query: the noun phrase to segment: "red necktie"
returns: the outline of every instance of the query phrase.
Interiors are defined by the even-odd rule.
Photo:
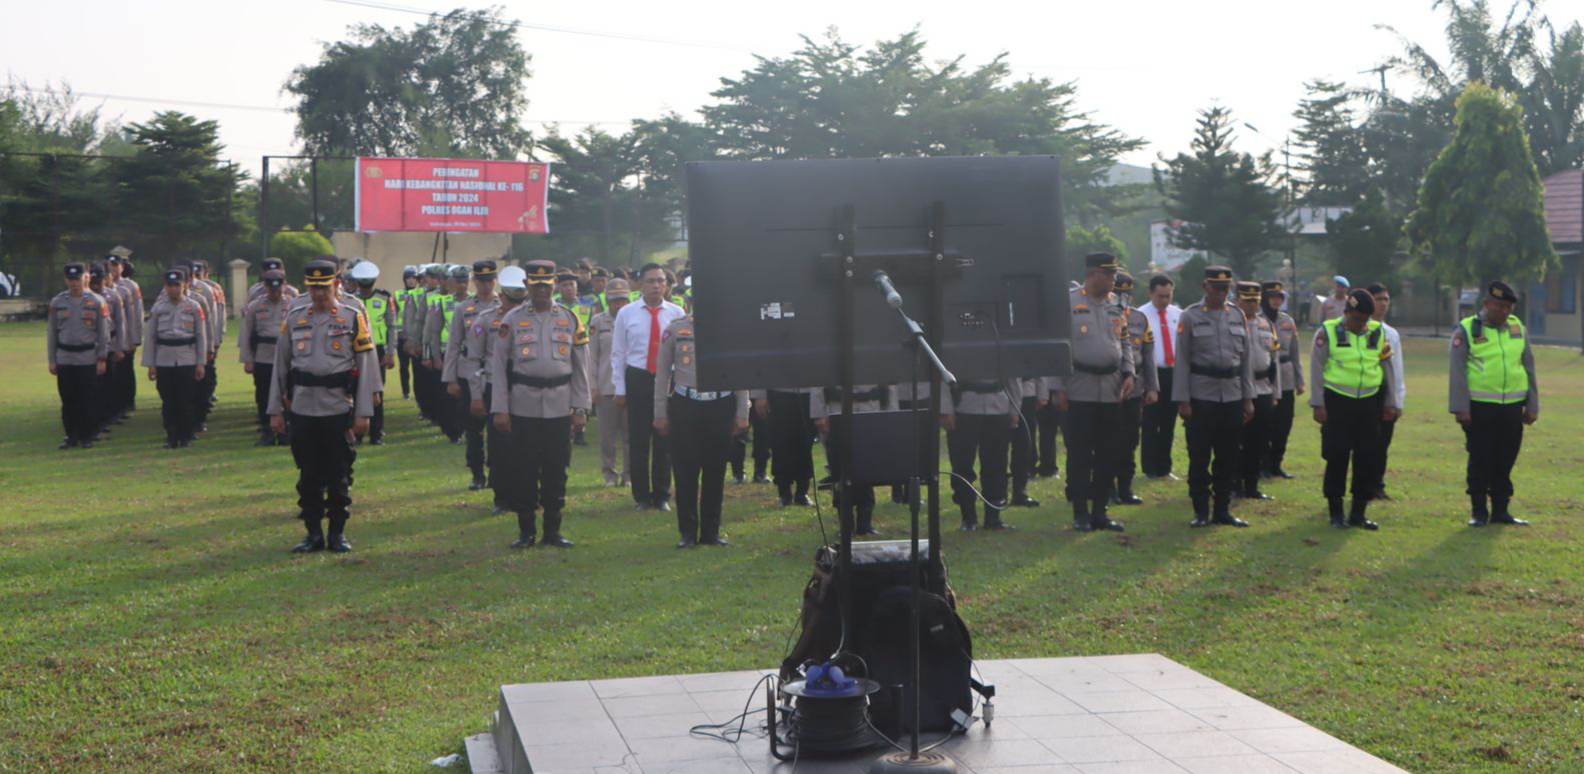
[[[1171,332],[1167,323],[1167,317],[1165,308],[1158,309],[1161,334],[1164,350],[1165,366],[1169,368],[1174,367],[1175,359],[1173,346],[1171,336]]]
[[[660,346],[661,332],[659,321],[659,316],[664,306],[645,307],[651,317],[645,369],[651,374],[657,374],[657,357]]]

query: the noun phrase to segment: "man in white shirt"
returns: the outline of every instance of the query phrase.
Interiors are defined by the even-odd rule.
[[[638,271],[641,303],[631,303],[622,308],[615,318],[611,349],[611,374],[617,406],[628,411],[628,471],[632,493],[638,509],[670,510],[670,469],[666,439],[653,431],[654,391],[660,340],[670,322],[687,315],[680,306],[665,300],[669,287],[666,271],[660,264],[648,263]]]
[[[1136,309],[1144,314],[1154,340],[1153,355],[1160,385],[1172,385],[1176,356],[1176,341],[1177,327],[1182,310],[1173,303],[1174,284],[1168,276],[1158,273],[1149,282],[1149,301]],[[1140,469],[1150,479],[1177,479],[1172,473],[1172,451],[1175,429],[1178,418],[1176,404],[1168,400],[1162,400],[1144,407],[1141,426]]]
[[[1385,491],[1384,477],[1387,468],[1389,451],[1396,423],[1405,404],[1406,394],[1404,356],[1399,331],[1385,322],[1391,299],[1390,292],[1383,284],[1373,283],[1367,289],[1375,300],[1373,319],[1380,322],[1387,341],[1391,348],[1392,354],[1389,366],[1391,385],[1397,394],[1398,416],[1381,424],[1381,448],[1379,456],[1380,475],[1376,477],[1381,486],[1372,499],[1383,500],[1393,499]]]

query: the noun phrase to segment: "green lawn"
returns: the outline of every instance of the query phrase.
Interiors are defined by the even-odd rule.
[[[0,325],[0,478],[7,498],[0,514],[0,770],[418,770],[486,727],[499,683],[770,667],[780,659],[819,535],[811,510],[776,510],[769,487],[728,486],[728,550],[677,551],[670,517],[631,511],[626,493],[599,487],[596,446],[576,450],[567,529],[577,549],[509,552],[515,523],[489,514],[487,493],[467,493],[462,451],[417,422],[410,403],[395,402],[388,446],[363,451],[357,467],[351,556],[286,554],[299,537],[289,453],[252,447],[251,386],[226,347],[219,407],[206,438],[186,452],[159,449],[158,398],[144,381],[135,418],[90,452],[59,452],[58,402],[43,363],[41,325]],[[1253,529],[1189,531],[1185,485],[1143,484],[1146,507],[1122,510],[1127,535],[1071,533],[1053,480],[1032,489],[1047,507],[1013,512],[1017,533],[949,534],[945,551],[979,655],[990,658],[1160,652],[1412,771],[1571,772],[1584,767],[1584,590],[1580,566],[1584,505],[1584,358],[1559,348],[1538,352],[1546,408],[1518,463],[1516,512],[1537,522],[1531,529],[1465,529],[1462,437],[1445,412],[1444,342],[1409,342],[1410,403],[1396,442],[1391,483],[1398,500],[1371,511],[1382,532],[1331,531],[1323,519],[1317,430],[1301,413],[1289,466],[1300,478],[1268,487],[1276,502],[1241,507]],[[904,510],[884,504],[878,522],[899,535]]]

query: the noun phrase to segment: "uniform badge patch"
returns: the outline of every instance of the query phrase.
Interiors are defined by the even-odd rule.
[[[1087,334],[1089,330],[1088,324],[1084,324],[1080,326],[1080,331],[1079,329],[1080,334]]]

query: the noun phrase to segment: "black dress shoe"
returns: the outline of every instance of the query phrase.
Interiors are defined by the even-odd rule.
[[[805,507],[813,507],[814,503],[811,497],[806,494],[794,496],[793,501],[794,504]]]
[[[326,546],[331,552],[338,553],[349,553],[353,550],[351,544],[347,541],[343,535],[335,534],[330,534],[326,542]]]
[[[756,476],[751,480],[756,484],[768,484],[772,482],[766,475],[761,474]]]
[[[1102,516],[1099,520],[1091,519],[1091,528],[1096,531],[1104,531],[1125,532],[1125,528],[1123,524]]]
[[[383,437],[378,437],[370,439],[370,444],[374,446],[380,446],[384,445],[384,441]]]
[[[532,548],[536,543],[536,537],[532,534],[520,535],[517,540],[510,544],[510,548],[518,550]]]
[[[67,439],[60,444],[57,448],[60,450],[65,450],[77,447],[78,443],[73,439]]]
[[[1513,516],[1509,513],[1499,513],[1494,515],[1490,519],[1491,523],[1503,524],[1513,526],[1529,526],[1530,522]],[[85,449],[88,444],[84,444]]]
[[[1375,531],[1379,529],[1378,524],[1361,516],[1356,517],[1350,517],[1347,522],[1347,526],[1357,528],[1364,529],[1370,531]]]
[[[790,507],[793,501],[791,495],[779,496],[779,503],[782,508]]]
[[[1142,505],[1144,501],[1133,493],[1129,492],[1117,496],[1116,504],[1127,506],[1133,506]]]
[[[1016,527],[1010,524],[1004,522],[998,519],[993,520],[987,519],[983,527],[985,530],[1000,531],[1015,531]]]
[[[1275,467],[1269,472],[1272,477],[1283,479],[1293,479],[1296,477],[1279,467]]]
[[[653,506],[655,510],[666,512],[672,511],[671,504],[667,501],[661,501]]]
[[[717,536],[710,538],[701,540],[698,542],[702,545],[721,547],[725,547],[731,545],[728,541],[722,537]]]
[[[1088,532],[1092,531],[1092,526],[1086,517],[1084,518],[1075,519],[1073,523],[1073,530],[1077,532]]]
[[[1209,518],[1205,516],[1196,516],[1190,524],[1190,527],[1195,528],[1205,528],[1210,526],[1211,522]]]
[[[855,530],[854,534],[858,536],[864,536],[868,537],[881,535],[881,533],[871,525],[871,526],[860,528]]]
[[[732,479],[733,483],[738,485],[745,484],[747,480],[745,474],[739,472],[732,475]]]
[[[301,542],[291,549],[291,553],[308,553],[317,552],[325,549],[326,545],[325,538],[321,535],[309,535]]]
[[[676,545],[676,549],[686,549],[695,547],[697,544],[693,539],[687,538],[682,538]]]
[[[84,449],[89,449],[93,447],[93,441],[89,440],[85,440],[79,444],[79,448]]]
[[[1383,489],[1371,496],[1371,501],[1393,501],[1393,498]]]
[[[469,491],[478,491],[484,489],[487,485],[484,479],[476,477],[471,482],[469,486]]]
[[[980,528],[977,522],[968,522],[966,521],[961,523],[959,530],[965,532],[971,532],[976,531]]]
[[[646,502],[639,502],[634,504],[633,510],[638,511],[645,511],[653,509],[654,506],[650,503]]]
[[[272,434],[265,434],[261,435],[254,445],[260,447],[265,447],[275,445],[275,440]]]
[[[1017,507],[1023,507],[1036,508],[1040,506],[1039,501],[1024,494],[1013,497],[1011,501],[1011,505]]]
[[[541,541],[543,545],[566,549],[573,547],[574,543],[558,534],[548,535]]]
[[[1476,528],[1480,527],[1484,527],[1488,525],[1490,521],[1489,515],[1483,516],[1477,514],[1468,519],[1467,526]]]
[[[174,439],[167,439],[163,445],[163,448],[168,449],[174,449],[179,448],[178,442]]]
[[[1227,514],[1212,517],[1211,523],[1217,525],[1245,528],[1249,526],[1248,522]]]
[[[1112,505],[1119,505],[1121,502],[1119,494],[1113,490],[1109,497],[1109,503]]]
[[[505,507],[497,505],[492,508],[491,516],[501,516],[511,512]]]
[[[1239,496],[1243,499],[1266,501],[1273,500],[1274,498],[1265,494],[1259,489],[1243,491]]]
[[[177,442],[178,448],[189,448],[193,439],[182,439]]]

